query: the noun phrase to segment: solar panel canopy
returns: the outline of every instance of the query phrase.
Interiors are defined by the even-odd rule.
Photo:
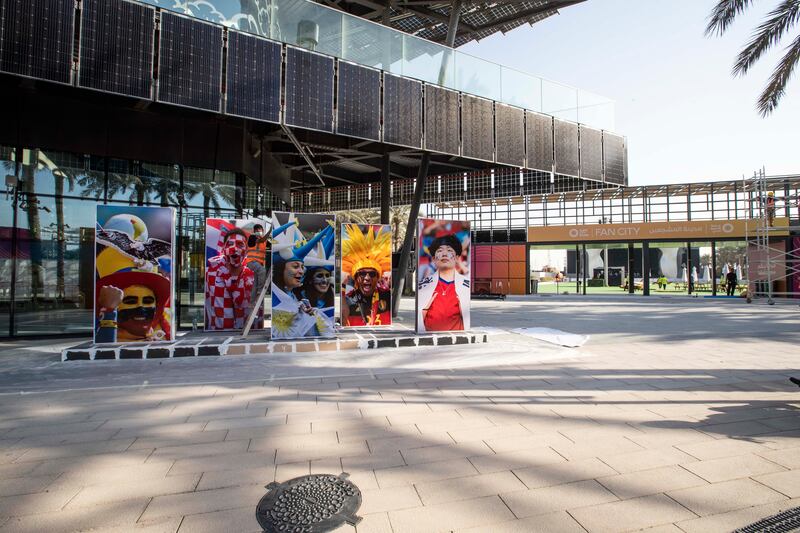
[[[602,181],[602,131],[594,129],[581,125],[580,128],[580,173],[582,178],[598,181]]]
[[[605,172],[605,181],[611,183],[619,185],[623,185],[627,184],[626,148],[624,137],[603,131],[603,156]]]
[[[211,111],[220,111],[221,104],[222,52],[222,28],[214,25],[166,12],[162,12],[160,38],[158,100],[162,102]]]
[[[550,116],[526,111],[526,140],[527,166],[530,168],[550,172],[552,171],[553,161],[553,118]]]
[[[322,131],[333,132],[334,60],[329,57],[287,46],[286,67],[286,93],[285,123],[292,126]]]
[[[281,76],[281,44],[236,31],[229,30],[226,81],[227,94],[226,105],[226,113],[238,116],[276,123],[280,121]]]
[[[383,140],[387,143],[417,148],[422,148],[422,130],[423,126],[422,111],[422,83],[417,81],[388,74],[384,74],[384,113]]]
[[[425,84],[425,148],[432,151],[455,155],[459,155],[459,93],[436,86]]]
[[[461,104],[462,144],[462,156],[489,161],[494,161],[494,120],[493,101],[463,94]]]
[[[578,176],[579,172],[579,157],[578,128],[577,124],[557,119],[554,119],[555,165],[555,172],[559,174],[574,176]]]
[[[72,56],[74,37],[75,8],[73,0],[3,0],[0,4],[0,71],[44,80],[68,84],[72,78]]]
[[[495,126],[497,141],[497,162],[520,167],[525,167],[525,133],[524,110],[519,108],[498,104],[495,107]]]
[[[380,71],[342,61],[338,63],[337,106],[337,125],[336,129],[339,134],[378,141],[380,137],[380,88],[381,78]]]
[[[149,7],[124,0],[84,0],[82,4],[81,22],[79,86],[83,87],[146,99],[152,97],[153,41],[155,26],[155,10]]]

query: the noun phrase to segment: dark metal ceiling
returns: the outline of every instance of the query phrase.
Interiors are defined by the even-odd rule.
[[[337,8],[366,19],[387,25],[404,32],[435,42],[444,43],[446,38],[449,20],[454,2],[445,2],[429,0],[316,0],[322,4]],[[455,41],[455,48],[475,40],[481,40],[497,32],[505,33],[525,24],[533,24],[558,13],[560,9],[580,3],[586,0],[502,0],[494,2],[460,2],[460,18]]]

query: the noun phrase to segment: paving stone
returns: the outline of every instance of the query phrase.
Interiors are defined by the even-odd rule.
[[[472,463],[465,459],[455,460],[409,466],[402,466],[375,470],[375,475],[378,483],[381,488],[412,484],[474,475],[478,473]]]
[[[627,499],[690,487],[699,486],[707,484],[705,480],[689,472],[677,464],[653,469],[638,471],[630,473],[601,478],[597,480],[621,499]]]
[[[148,462],[152,460],[175,460],[193,457],[212,456],[223,456],[247,451],[250,442],[248,438],[243,440],[214,442],[210,443],[192,444],[165,447],[156,449],[149,458]]]
[[[784,471],[753,477],[753,479],[791,498],[800,498],[800,469]]]
[[[784,467],[791,469],[796,469],[800,468],[800,447],[794,447],[785,449],[765,451],[760,451],[754,452],[768,460],[779,464]]]
[[[566,461],[561,455],[549,448],[544,447],[494,454],[487,454],[468,458],[480,473],[488,473],[500,471],[561,462]]]
[[[788,499],[784,495],[750,479],[743,479],[712,484],[668,492],[667,495],[700,516],[722,513],[743,508]]]
[[[676,464],[689,463],[696,460],[694,457],[669,446],[668,448],[661,448],[637,451],[626,453],[610,455],[604,455],[599,457],[602,461],[621,473],[626,473],[649,469]]]
[[[0,498],[0,516],[8,517],[15,516],[22,516],[57,511],[62,509],[75,495],[78,491],[77,488],[66,488],[61,490],[55,490],[31,494],[27,494],[8,496]]]
[[[127,483],[99,484],[83,488],[68,504],[65,508],[72,509],[78,507],[87,507],[120,501],[188,492],[193,491],[201,478],[199,474],[191,474],[180,476],[172,476],[161,479],[152,479],[144,481],[132,481]]]
[[[245,485],[258,484],[265,485],[275,480],[275,466],[266,466],[268,467],[205,472],[199,478],[199,482],[196,486],[196,490],[201,491],[221,488],[234,487]],[[308,474],[308,463],[305,463],[305,470],[304,474]]]
[[[405,450],[402,454],[407,464],[412,465],[454,459],[465,458],[471,456],[494,453],[493,451],[480,441],[463,444],[451,444],[435,446],[431,446],[409,449]]]
[[[403,509],[421,507],[422,503],[413,486],[398,486],[380,489],[362,490],[362,505],[358,513],[361,514],[381,513]]]
[[[618,498],[594,480],[590,480],[524,491],[519,491],[501,495],[504,501],[512,511],[516,517],[521,518],[571,509],[578,507],[614,501]]]
[[[179,533],[214,533],[226,531],[241,533],[260,533],[262,530],[257,521],[255,515],[255,505],[251,507],[246,506],[238,508],[219,511],[194,514],[185,517],[180,526]]]
[[[729,533],[734,530],[754,523],[762,519],[796,507],[800,506],[800,499],[794,499],[750,507],[704,517],[677,522],[677,526],[686,533]]]
[[[616,471],[598,459],[593,458],[563,462],[525,468],[514,468],[513,471],[520,480],[530,489],[545,487],[615,475]]]
[[[688,470],[712,483],[755,476],[774,472],[785,471],[783,467],[754,454],[747,454],[738,456],[689,463],[682,465]]]
[[[69,533],[121,526],[121,531],[135,531],[135,523],[151,499],[130,500],[92,507],[90,512],[83,508],[56,512],[43,512],[26,516],[14,517],[4,524],[2,531],[12,533],[40,533],[46,531],[50,533]]]
[[[527,490],[526,486],[510,471],[451,479],[415,484],[416,490],[425,505],[429,505],[469,499],[521,490]]]
[[[129,448],[130,450],[147,449],[157,449],[175,446],[182,446],[220,442],[226,439],[228,430],[216,430],[218,431],[196,432],[187,433],[179,436],[165,437],[158,437],[146,436],[137,438]]]
[[[55,474],[54,475],[36,476],[32,476],[19,478],[5,479],[0,480],[0,497],[37,493],[42,491],[52,484],[59,475]]]
[[[275,454],[271,453],[252,452],[248,453],[230,454],[222,456],[212,456],[196,457],[176,460],[169,472],[169,475],[178,475],[190,473],[210,472],[215,471],[236,470],[246,468],[262,468],[274,464]]]
[[[691,444],[681,444],[674,446],[678,449],[695,457],[700,460],[714,459],[761,452],[766,451],[765,447],[756,443],[743,440],[721,439],[720,440],[708,441]]]
[[[389,512],[389,516],[394,533],[430,533],[481,526],[487,528],[496,523],[512,519],[515,517],[497,495],[489,497],[429,506],[413,509]]]
[[[492,533],[549,533],[553,532],[566,533],[585,533],[585,530],[566,512],[558,512],[545,514],[525,519],[508,521],[492,524],[490,529]],[[455,533],[485,533],[488,529],[484,526],[474,528],[460,529]]]
[[[653,526],[666,524],[695,517],[693,513],[663,494],[648,496],[621,501],[583,507],[570,510],[570,514],[589,532],[631,531]]]
[[[140,520],[151,520],[162,517],[173,517],[212,512],[243,507],[249,507],[251,516],[254,516],[256,506],[261,497],[267,492],[262,485],[250,485],[248,486],[218,489],[171,495],[160,496],[154,497],[142,515]]]

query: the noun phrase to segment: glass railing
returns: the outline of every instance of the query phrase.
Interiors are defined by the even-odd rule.
[[[524,108],[594,127],[614,131],[615,102],[607,98],[494,63],[307,0],[140,0],[146,3],[287,43],[301,46],[356,63]]]

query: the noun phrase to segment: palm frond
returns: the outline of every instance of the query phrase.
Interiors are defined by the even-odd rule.
[[[743,12],[754,0],[719,0],[709,17],[709,21],[704,34],[708,36],[715,34],[722,35],[734,21],[737,15]]]
[[[800,0],[785,0],[768,14],[766,19],[757,27],[752,39],[740,53],[733,69],[733,76],[744,75],[768,49],[779,43],[785,32],[794,26],[800,19]]]
[[[800,60],[800,36],[798,36],[786,50],[785,54],[772,74],[767,85],[758,100],[757,107],[762,117],[766,117],[776,109],[781,98],[784,94],[787,83],[791,77],[795,68]]]

